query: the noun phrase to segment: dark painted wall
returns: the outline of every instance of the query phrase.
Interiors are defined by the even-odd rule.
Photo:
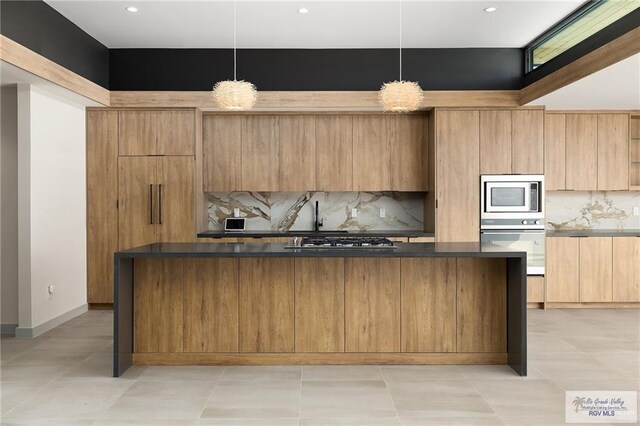
[[[45,57],[74,72],[106,88],[109,86],[109,71],[108,66],[109,56],[108,49],[81,29],[41,0],[36,1],[30,0],[13,1],[1,0],[0,5],[0,32],[11,39]]]
[[[301,90],[377,90],[383,82],[398,79],[398,49],[243,49],[238,51],[238,78],[253,82],[260,90],[272,91]],[[233,66],[232,49],[110,49],[110,90],[182,90],[195,91],[210,90],[214,82],[232,78]],[[424,90],[520,89],[523,70],[523,51],[518,49],[403,49],[403,79],[418,81]]]

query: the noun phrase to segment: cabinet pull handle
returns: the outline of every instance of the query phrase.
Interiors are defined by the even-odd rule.
[[[159,224],[162,224],[162,186],[164,185],[160,184],[159,185]]]
[[[149,187],[149,206],[150,220],[150,224],[154,224],[153,217],[153,184],[150,184]]]

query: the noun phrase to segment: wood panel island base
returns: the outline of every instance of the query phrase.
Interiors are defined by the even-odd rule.
[[[396,249],[286,249],[279,243],[253,244],[157,243],[115,253],[114,356],[114,376],[119,377],[132,365],[275,365],[298,364],[509,364],[519,375],[526,376],[526,253],[475,243],[399,243]]]

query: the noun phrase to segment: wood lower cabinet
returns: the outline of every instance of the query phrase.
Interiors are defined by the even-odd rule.
[[[580,296],[579,291],[580,251],[579,238],[559,237],[546,238],[546,265],[545,269],[546,299],[547,302],[580,302]]]
[[[309,259],[295,259],[295,352],[345,352],[345,335],[344,331],[345,317],[345,260],[341,258],[309,258]]]
[[[239,352],[294,352],[294,259],[271,259],[259,258],[257,259],[239,259]]]
[[[613,250],[612,241],[612,237],[589,237],[589,238],[579,238],[580,252],[580,302],[611,302],[613,293],[612,270],[612,256]]]
[[[239,298],[238,259],[190,259],[184,259],[184,352],[238,352],[239,348],[238,339],[238,304]]]
[[[400,259],[376,258],[346,258],[345,263],[345,352],[400,352]]]
[[[87,142],[86,146],[87,178],[87,298],[90,303],[113,303],[113,253],[118,250],[118,164],[117,160],[118,144],[118,111],[95,111],[89,110],[87,114]]]
[[[613,240],[613,302],[640,302],[640,237],[615,237]]]
[[[442,242],[460,242],[479,241],[479,177],[480,173],[479,152],[479,111],[436,111],[436,240]]]
[[[175,352],[183,352],[183,293],[184,263],[182,259],[137,259],[134,266],[134,351],[144,353]]]
[[[545,299],[545,284],[543,276],[527,276],[527,303],[544,303]]]
[[[401,352],[456,352],[456,259],[406,259],[401,259]]]
[[[457,352],[506,352],[506,322],[507,318],[506,299],[506,264],[504,259],[484,259],[465,258],[457,260]]]

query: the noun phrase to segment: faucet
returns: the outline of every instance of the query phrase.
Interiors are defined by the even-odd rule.
[[[315,231],[318,232],[320,227],[324,226],[323,225],[323,218],[322,220],[319,216],[319,203],[320,202],[316,201],[315,206]]]

